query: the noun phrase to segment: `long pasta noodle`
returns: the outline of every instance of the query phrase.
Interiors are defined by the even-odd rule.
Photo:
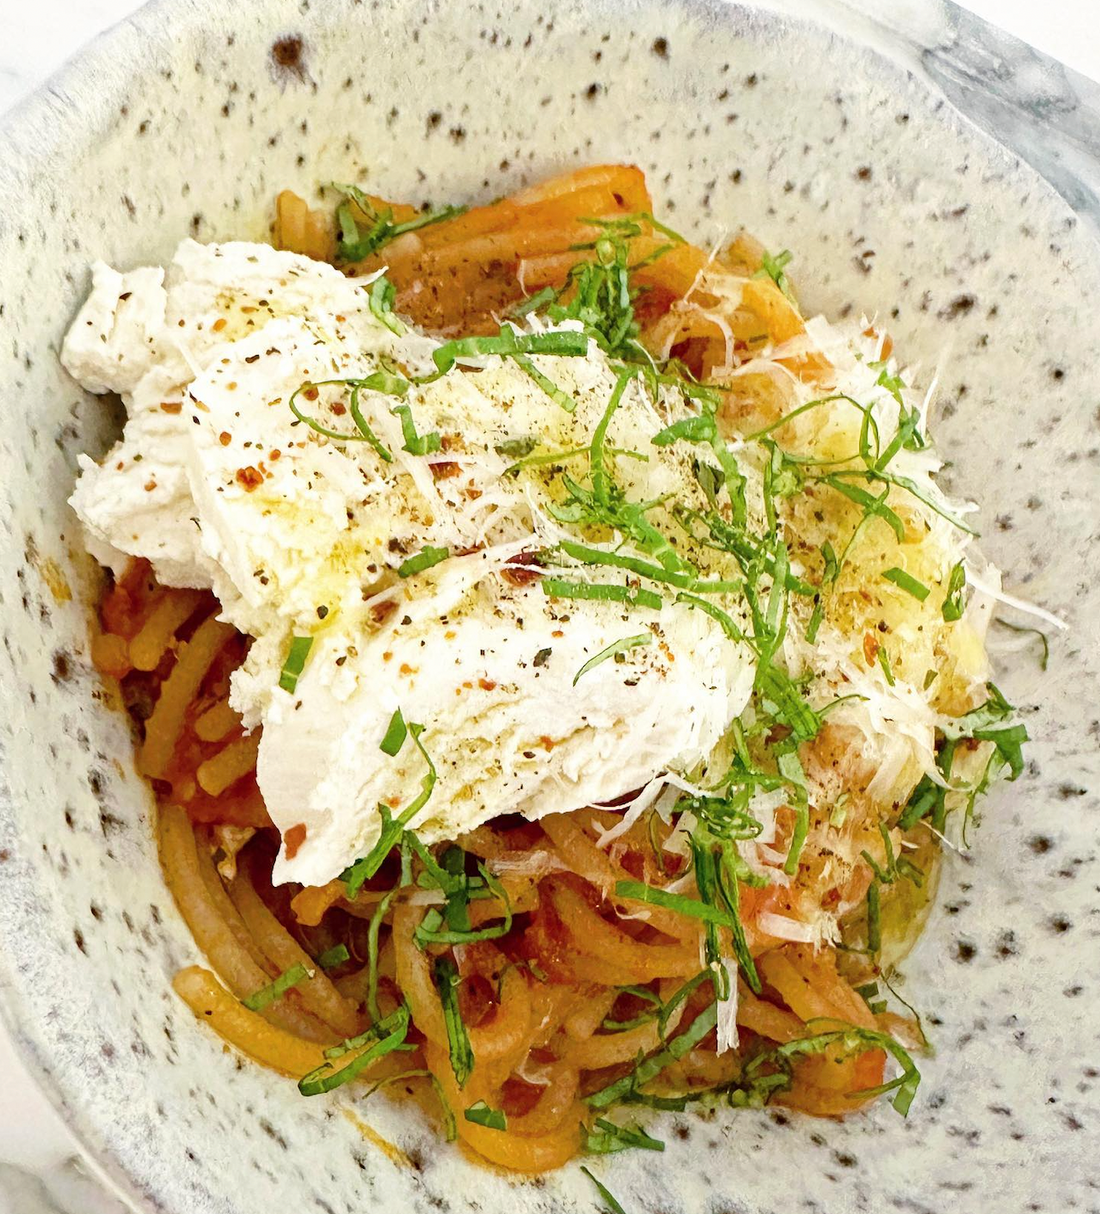
[[[547,1070],[546,1081],[536,1102],[529,1111],[509,1121],[509,1130],[518,1135],[528,1137],[545,1135],[558,1129],[566,1120],[581,1121],[584,1115],[584,1109],[577,1099],[579,1076],[577,1066],[571,1060],[554,1062]]]
[[[406,904],[400,904],[395,907],[393,918],[393,935],[395,950],[396,974],[399,985],[409,1002],[415,1024],[433,1043],[446,1046],[447,1036],[442,1013],[431,972],[429,958],[416,946],[414,934],[421,917],[415,908]]]
[[[482,1157],[499,1166],[526,1172],[541,1172],[561,1166],[576,1154],[580,1144],[579,1123],[566,1116],[557,1127],[545,1133],[527,1136],[503,1133],[471,1122],[459,1113],[456,1119],[459,1137]],[[455,1080],[445,1050],[430,1042],[425,1051],[429,1067],[439,1079],[447,1099],[453,1109],[462,1110],[470,1106],[474,1092],[464,1093]]]
[[[240,715],[230,707],[228,699],[223,699],[202,713],[196,720],[194,725],[196,736],[203,741],[210,742],[218,741],[240,724]]]
[[[183,590],[173,593],[165,594],[149,616],[136,636],[130,641],[129,656],[134,668],[143,671],[154,670],[174,638],[175,633],[198,607],[202,599],[201,592]]]
[[[266,986],[273,976],[258,965],[250,951],[234,935],[209,892],[200,871],[194,835],[185,813],[177,807],[165,804],[158,815],[160,853],[167,884],[196,943],[236,996],[243,999]],[[268,1006],[263,1017],[302,1037],[332,1043],[334,1034],[318,1030],[317,1023],[284,1002]]]
[[[254,733],[229,743],[211,759],[207,760],[197,768],[196,777],[199,785],[207,793],[216,796],[255,769],[260,737]]]
[[[343,1037],[351,1037],[361,1030],[362,1023],[354,1005],[337,991],[330,980],[280,923],[259,897],[250,879],[250,865],[246,864],[230,887],[229,894],[246,927],[278,972],[286,971],[299,964],[304,965],[314,976],[297,987],[298,994],[305,1007]]]
[[[183,725],[184,716],[219,649],[235,634],[231,626],[211,617],[202,622],[191,639],[181,647],[174,667],[162,685],[154,710],[146,725],[145,739],[140,756],[141,769],[150,777],[163,776]]]
[[[550,878],[547,883],[550,888],[549,895],[577,951],[604,960],[618,968],[629,972],[635,981],[649,981],[656,978],[681,976],[692,971],[698,964],[698,951],[678,945],[645,944],[635,940],[619,928],[600,917],[572,886],[563,881]]]
[[[500,995],[494,1011],[486,1022],[469,1028],[468,1033],[475,1060],[480,1064],[492,1062],[507,1054],[518,1052],[524,1044],[530,1026],[531,1010],[526,977],[522,970],[514,966],[507,966],[500,981]],[[464,967],[460,966],[460,974]]]
[[[210,971],[198,966],[192,966],[179,971],[173,981],[174,989],[198,1017],[206,1019],[222,1038],[262,1064],[295,1078],[300,1078],[325,1063],[323,1047],[268,1022],[262,1015],[248,1010],[221,985]]]

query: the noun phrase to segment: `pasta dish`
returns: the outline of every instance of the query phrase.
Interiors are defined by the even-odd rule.
[[[92,292],[66,338],[62,361],[86,389],[120,394],[128,415],[121,441],[98,463],[84,456],[72,503],[106,577],[92,657],[135,722],[138,766],[153,790],[164,875],[204,961],[176,975],[177,994],[231,1046],[296,1080],[303,1096],[409,1100],[484,1162],[529,1173],[556,1168],[581,1153],[663,1149],[648,1111],[781,1106],[836,1118],[885,1095],[905,1115],[917,1091],[924,1031],[893,977],[926,916],[942,841],[961,844],[992,780],[1019,775],[1026,732],[991,679],[984,638],[1001,585],[973,545],[972,506],[945,497],[928,428],[935,384],[921,392],[875,319],[804,316],[789,274],[790,252],[771,253],[749,236],[701,249],[658,220],[639,169],[598,165],[570,172],[481,207],[421,209],[330,184],[316,209],[291,192],[279,196],[272,244],[182,242],[169,269],[94,267]]]

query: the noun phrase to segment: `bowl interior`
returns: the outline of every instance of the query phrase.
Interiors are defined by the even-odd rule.
[[[593,1165],[630,1214],[813,1209],[977,1209],[991,1179],[1013,1209],[1033,1198],[1053,1210],[1096,1199],[1097,1165],[1074,1130],[1098,1123],[1100,957],[1095,945],[1098,701],[1097,476],[1099,331],[1084,302],[1100,297],[1099,251],[1041,180],[968,126],[916,79],[823,28],[741,6],[598,0],[547,6],[524,0],[488,4],[281,0],[243,7],[184,0],[155,4],[101,42],[12,120],[0,138],[0,410],[0,630],[4,710],[0,724],[0,973],[8,1021],[55,1099],[116,1181],[149,1208],[187,1214],[271,1207],[355,1211],[374,1201],[413,1211],[589,1208],[594,1192],[575,1166],[534,1181],[478,1170],[407,1108],[340,1097],[303,1101],[290,1083],[237,1061],[176,1001],[168,982],[196,953],[160,880],[150,833],[150,797],[133,771],[131,734],[89,665],[87,635],[94,576],[66,504],[78,451],[103,452],[119,419],[64,376],[55,354],[97,256],[122,267],[169,258],[178,239],[264,238],[277,189],[355,179],[388,196],[440,202],[484,199],[573,163],[628,159],[643,166],[668,221],[708,242],[746,226],[770,247],[794,249],[796,278],[811,309],[882,317],[925,384],[937,383],[938,429],[954,488],[981,501],[984,547],[1012,588],[1065,617],[1073,630],[1053,640],[1045,677],[1030,643],[1005,632],[1003,682],[1035,736],[1026,777],[991,798],[971,856],[950,856],[928,932],[905,967],[904,995],[921,1009],[938,1050],[907,1122],[885,1106],[840,1124],[759,1111],[655,1118],[666,1152],[623,1155]],[[400,1147],[398,1163],[373,1143],[376,1133]]]

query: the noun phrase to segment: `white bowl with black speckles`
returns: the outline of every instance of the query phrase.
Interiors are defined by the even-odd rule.
[[[88,657],[87,567],[66,501],[77,451],[104,449],[113,421],[63,375],[55,355],[96,255],[123,267],[168,258],[178,238],[264,237],[277,189],[361,177],[389,196],[444,200],[487,197],[574,162],[626,158],[642,165],[672,221],[706,240],[744,224],[772,246],[794,248],[807,302],[831,313],[879,312],[927,380],[938,366],[946,405],[938,434],[953,461],[952,483],[984,503],[985,547],[1014,587],[1065,617],[1073,630],[1053,644],[1047,676],[1022,656],[1001,676],[1035,736],[1026,777],[992,797],[973,855],[946,863],[938,908],[907,968],[906,993],[924,1009],[939,1047],[908,1121],[883,1106],[839,1124],[768,1111],[667,1117],[665,1154],[626,1153],[595,1165],[630,1213],[1093,1210],[1100,1206],[1100,981],[1098,825],[1098,406],[1100,255],[1068,210],[1039,177],[980,135],[920,82],[868,51],[794,19],[717,4],[597,0],[588,3],[268,0],[245,4],[164,0],[97,42],[0,132],[0,681],[0,986],[5,1017],[32,1066],[98,1161],[142,1209],[184,1214],[285,1210],[554,1211],[592,1208],[593,1192],[576,1167],[531,1182],[477,1169],[420,1121],[378,1099],[362,1113],[417,1161],[413,1170],[393,1165],[341,1113],[342,1099],[301,1100],[292,1084],[236,1059],[174,998],[169,979],[196,952],[161,882],[150,835],[150,797],[132,768],[128,723],[103,705]]]

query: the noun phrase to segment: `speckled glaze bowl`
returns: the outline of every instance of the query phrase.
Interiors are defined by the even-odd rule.
[[[154,4],[101,41],[10,120],[0,136],[0,626],[0,748],[0,983],[4,1013],[31,1065],[97,1160],[141,1209],[186,1214],[264,1210],[540,1212],[593,1209],[595,1193],[576,1167],[532,1181],[479,1170],[413,1115],[376,1098],[357,1113],[409,1157],[395,1164],[351,1121],[347,1097],[303,1101],[289,1083],[235,1058],[174,998],[169,978],[196,953],[160,878],[150,831],[150,797],[132,768],[128,723],[108,707],[88,657],[90,574],[66,500],[79,450],[103,451],[116,419],[63,375],[56,352],[98,255],[122,267],[168,258],[178,238],[264,238],[276,190],[329,179],[362,180],[382,194],[435,201],[486,198],[574,162],[624,158],[642,164],[671,222],[709,241],[744,224],[773,247],[791,247],[809,307],[882,316],[927,383],[936,372],[952,483],[983,502],[984,547],[1016,589],[1062,615],[1073,629],[1053,643],[1045,678],[1029,649],[1007,657],[1001,678],[1035,736],[1026,777],[992,797],[972,855],[948,858],[937,909],[906,969],[904,993],[921,1008],[938,1048],[908,1121],[885,1105],[840,1124],[769,1111],[665,1117],[665,1154],[629,1153],[593,1165],[631,1214],[1095,1210],[1100,1204],[1100,943],[1098,619],[1098,406],[1100,255],[1065,206],[1037,176],[976,131],[920,81],[852,42],[784,14],[710,3],[375,0],[256,0],[248,5],[179,0]]]

